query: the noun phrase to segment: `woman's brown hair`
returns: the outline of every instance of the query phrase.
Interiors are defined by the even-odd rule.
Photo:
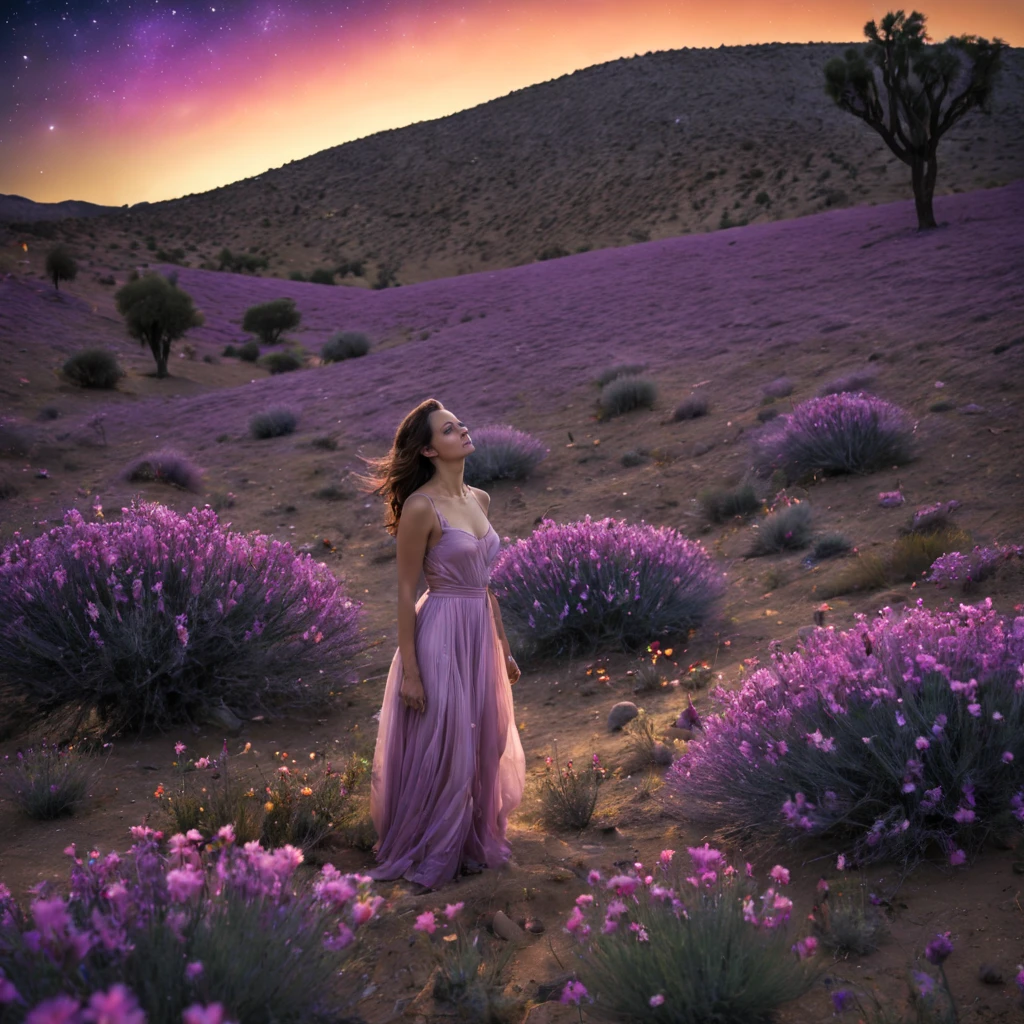
[[[443,408],[441,401],[431,398],[422,402],[404,417],[397,430],[390,451],[381,458],[363,460],[369,467],[371,475],[357,477],[369,492],[383,496],[387,505],[386,528],[391,535],[396,535],[403,506],[408,497],[435,474],[434,466],[421,450],[430,444],[433,436],[429,416],[432,412]]]

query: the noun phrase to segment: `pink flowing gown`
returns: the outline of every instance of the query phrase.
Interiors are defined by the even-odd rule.
[[[436,509],[443,536],[425,555],[424,568],[428,589],[416,604],[415,648],[426,699],[425,713],[408,709],[399,697],[403,671],[401,652],[396,650],[389,672],[380,717],[371,784],[371,814],[379,839],[376,868],[370,873],[377,879],[405,878],[433,889],[453,879],[468,860],[494,869],[507,861],[510,851],[505,836],[508,815],[520,804],[525,783],[525,759],[515,722],[510,684],[486,589],[501,543],[492,526],[482,538],[448,524]]]

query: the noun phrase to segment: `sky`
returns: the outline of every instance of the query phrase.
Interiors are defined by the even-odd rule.
[[[526,86],[609,60],[655,50],[763,43],[860,40],[864,23],[891,8],[857,0],[462,0],[204,0],[5,0],[0,15],[0,192],[46,202],[76,199],[114,206],[167,199],[224,185],[356,138],[457,112]],[[968,32],[1021,45],[1024,38],[1024,2],[1017,0],[935,0],[922,5],[934,39]]]

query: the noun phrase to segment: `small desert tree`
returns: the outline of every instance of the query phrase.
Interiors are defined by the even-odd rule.
[[[1000,39],[988,40],[974,36],[951,37],[943,43],[931,44],[925,32],[925,16],[915,11],[907,18],[901,10],[887,13],[878,26],[873,19],[865,25],[866,46],[848,49],[843,57],[830,60],[825,68],[826,91],[836,104],[876,130],[896,157],[910,166],[919,229],[935,227],[933,197],[938,167],[936,153],[939,141],[948,130],[975,107],[987,113],[1005,44]]]
[[[289,330],[298,326],[301,316],[295,305],[295,301],[290,298],[282,298],[250,307],[245,314],[242,326],[243,330],[257,335],[264,344],[269,345],[277,344],[285,330]]]
[[[78,269],[77,262],[64,245],[58,245],[50,250],[46,258],[45,267],[47,275],[53,282],[55,289],[59,290],[59,281],[71,281],[75,279]]]
[[[202,325],[204,321],[202,314],[195,309],[191,297],[177,286],[176,280],[170,280],[158,274],[147,274],[125,284],[115,295],[118,311],[124,316],[129,334],[150,347],[156,362],[158,379],[168,376],[167,365],[172,343],[183,336],[189,329]]]

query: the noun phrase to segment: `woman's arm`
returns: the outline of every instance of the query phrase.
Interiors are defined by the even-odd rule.
[[[398,602],[398,644],[403,666],[403,678],[400,692],[404,703],[410,708],[421,711],[425,710],[425,697],[415,649],[415,610],[416,592],[422,571],[427,543],[436,518],[429,500],[422,496],[412,496],[403,507],[397,535]]]

